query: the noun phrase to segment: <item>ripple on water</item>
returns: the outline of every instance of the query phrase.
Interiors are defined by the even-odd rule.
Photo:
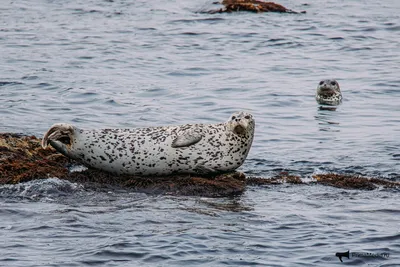
[[[16,197],[29,198],[33,199],[45,197],[50,199],[53,198],[55,199],[60,197],[67,196],[77,191],[82,187],[77,184],[68,181],[55,178],[48,178],[41,180],[35,180],[24,183],[21,183],[13,185],[2,185],[0,188],[0,195],[4,197]]]

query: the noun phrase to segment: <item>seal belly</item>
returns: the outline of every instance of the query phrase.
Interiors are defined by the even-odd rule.
[[[190,172],[193,163],[203,159],[202,153],[187,147],[179,148],[173,148],[172,143],[176,135],[169,135],[165,132],[165,138],[154,138],[150,135],[143,135],[140,130],[136,131],[128,130],[119,130],[112,132],[105,130],[92,131],[81,131],[72,146],[71,153],[83,163],[92,167],[105,170],[111,172],[121,174],[154,175],[169,174],[173,172]],[[194,161],[190,161],[191,155],[199,155]]]
[[[154,155],[160,153],[161,156],[165,150],[162,146],[158,145],[156,140],[140,134],[133,130],[115,129],[111,130],[84,130],[80,132],[76,142],[72,144],[72,153],[76,155],[81,162],[92,167],[105,170],[111,172],[121,174],[129,174],[146,175],[160,172],[163,166]]]
[[[172,147],[173,142],[180,132],[171,130],[164,131],[164,137],[155,138],[150,134],[145,135],[139,130],[80,130],[79,133],[75,133],[77,137],[72,144],[71,153],[84,164],[96,168],[119,174],[154,175],[164,175],[174,173],[199,173],[204,168],[210,171],[219,172],[233,170],[242,165],[252,144],[235,144],[234,142],[228,146],[223,144],[222,140],[232,139],[232,136],[228,136],[224,133],[202,140],[195,144],[188,147]]]

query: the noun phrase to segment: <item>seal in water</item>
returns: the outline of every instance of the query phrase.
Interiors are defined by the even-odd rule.
[[[335,80],[323,80],[319,82],[316,93],[316,99],[319,104],[332,105],[336,105],[340,104],[342,100],[342,96],[338,82]]]
[[[255,122],[251,114],[244,112],[238,112],[233,114],[226,123],[212,124],[191,124],[176,126],[170,126],[128,129],[113,129],[83,130],[69,124],[55,124],[46,132],[42,142],[42,147],[46,148],[49,144],[59,152],[88,166],[118,174],[143,175],[166,175],[180,173],[208,174],[222,172],[233,171],[242,165],[247,156],[252,144],[255,126]]]

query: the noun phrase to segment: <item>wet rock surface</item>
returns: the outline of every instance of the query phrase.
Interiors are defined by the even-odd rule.
[[[287,8],[279,4],[272,2],[267,2],[255,0],[224,0],[221,2],[215,2],[215,4],[222,4],[224,7],[220,9],[211,11],[208,13],[228,13],[232,12],[245,11],[258,13],[263,12],[267,12],[290,13],[305,13],[305,11],[299,12],[294,11]]]
[[[350,175],[328,174],[319,174],[312,177],[320,184],[332,186],[345,189],[356,189],[371,190],[379,188],[377,187],[390,188],[400,188],[400,183],[398,182],[392,181],[376,178],[363,177],[358,175]]]
[[[284,184],[282,183],[293,184],[303,184],[303,182],[300,176],[290,175],[290,174],[286,172],[282,172],[278,175],[270,178],[254,177],[248,177],[246,180],[246,184],[249,185],[260,186],[265,185]]]
[[[26,136],[9,133],[0,134],[0,184],[12,184],[51,177],[58,177],[63,179],[64,177],[68,176],[68,169],[64,167],[69,161],[69,159],[56,152],[54,149],[45,150],[41,148],[40,140],[33,136]]]
[[[82,184],[87,187],[94,189],[123,188],[129,188],[134,191],[155,194],[188,195],[212,197],[235,195],[243,193],[247,185],[254,186],[285,184],[305,184],[300,176],[291,175],[287,172],[283,172],[276,176],[270,178],[254,177],[246,177],[243,173],[235,172],[204,177],[189,175],[175,175],[160,177],[153,177],[119,176],[106,172],[93,169],[73,172],[69,171],[70,166],[78,165],[78,163],[65,157],[52,149],[43,149],[40,145],[40,140],[34,136],[26,136],[4,132],[0,137],[0,184],[14,184],[39,179],[43,179],[55,177]],[[400,188],[400,183],[383,179],[363,177],[358,175],[324,174],[313,175],[314,183],[346,189],[353,189],[372,190],[380,187],[387,188]]]

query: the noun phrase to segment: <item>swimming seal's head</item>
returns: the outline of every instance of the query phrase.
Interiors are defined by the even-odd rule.
[[[341,91],[339,85],[337,81],[332,79],[333,80],[324,80],[320,81],[317,87],[316,95],[316,99],[319,104],[333,105],[337,105],[341,103],[342,97]]]

